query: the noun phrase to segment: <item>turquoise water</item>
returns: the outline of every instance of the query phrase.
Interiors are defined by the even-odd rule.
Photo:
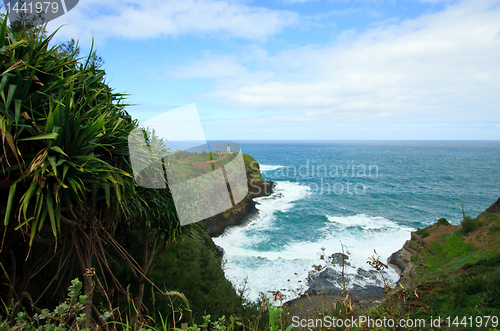
[[[246,226],[232,228],[214,241],[225,249],[225,270],[227,277],[239,286],[246,281],[249,298],[256,299],[260,293],[280,289],[292,298],[305,289],[307,276],[313,264],[320,263],[319,254],[322,247],[329,254],[341,251],[341,241],[351,254],[353,276],[359,267],[367,269],[366,259],[376,250],[384,261],[410,238],[411,230],[434,223],[439,218],[444,217],[454,224],[458,224],[462,216],[462,203],[467,214],[476,216],[500,197],[500,142],[479,142],[475,141],[455,142],[414,141],[398,142],[260,141],[239,141],[242,151],[253,156],[260,163],[263,178],[277,182],[276,193],[270,197],[256,199],[259,203],[259,216]],[[392,270],[388,270],[388,276],[394,283],[399,276]],[[367,280],[358,280],[359,285],[366,285]]]

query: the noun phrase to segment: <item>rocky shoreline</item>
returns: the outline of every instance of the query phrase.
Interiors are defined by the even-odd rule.
[[[411,256],[419,255],[421,251],[425,244],[421,240],[420,236],[416,235],[415,232],[411,232],[411,239],[406,241],[402,248],[394,253],[389,257],[387,261],[389,266],[393,268],[397,272],[400,277],[398,283],[405,287],[412,287],[414,280],[414,274],[415,264],[412,260]]]
[[[205,220],[207,232],[211,237],[217,237],[223,234],[227,228],[244,224],[258,216],[259,211],[256,207],[256,203],[253,198],[269,196],[274,193],[275,182],[262,180],[258,181],[253,180],[255,175],[247,170],[248,190],[248,195],[231,209]],[[317,308],[318,302],[324,303],[326,296],[333,302],[343,299],[341,273],[334,266],[340,264],[339,259],[335,259],[333,267],[325,268],[314,277],[307,278],[308,287],[305,293],[297,298],[283,304],[296,310],[300,306],[306,316]],[[354,302],[366,308],[379,303],[385,299],[384,285],[376,271],[352,267],[348,261],[344,262],[352,269],[348,277],[352,278],[353,283],[349,287],[349,292]],[[410,257],[417,254],[419,250],[412,243],[418,242],[419,238],[412,232],[412,238],[403,247],[388,258],[387,264],[394,269],[400,277],[398,283],[402,282],[405,286],[409,283],[411,271],[414,267]],[[224,253],[223,248],[214,245],[218,256],[222,257]],[[344,260],[349,258],[341,253],[336,253],[337,257],[345,256]],[[260,178],[260,170],[257,165],[257,171]]]
[[[352,303],[358,307],[358,313],[362,312],[374,305],[380,304],[385,298],[386,294],[384,290],[384,285],[377,271],[373,270],[367,270],[360,267],[356,268],[351,265],[346,255],[342,253],[335,253],[332,260],[333,266],[325,268],[316,274],[310,274],[307,280],[308,287],[304,294],[294,299],[288,301],[284,303],[291,315],[295,315],[305,319],[317,317],[317,313],[322,310],[330,311],[335,303],[346,299],[342,289],[343,280],[341,270],[342,263],[345,263],[346,277],[349,283],[348,288],[349,297],[352,299]]]

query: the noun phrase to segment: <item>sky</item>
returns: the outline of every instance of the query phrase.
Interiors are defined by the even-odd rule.
[[[414,139],[419,140],[500,140],[500,0],[254,0],[167,0],[163,1],[137,0],[81,0],[73,10],[49,23],[48,30],[53,31],[62,25],[53,42],[60,43],[73,38],[78,39],[83,52],[88,51],[93,39],[98,54],[104,59],[107,81],[118,92],[129,94],[127,101],[134,105],[126,108],[131,115],[143,122],[166,111],[195,103],[206,139],[211,140],[356,140]]]

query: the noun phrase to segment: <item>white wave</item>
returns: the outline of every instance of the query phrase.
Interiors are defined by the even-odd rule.
[[[286,212],[294,207],[294,202],[304,198],[310,194],[309,187],[296,183],[285,181],[276,182],[273,195],[253,199],[259,203],[255,206],[259,211],[259,216],[244,227],[235,227],[227,229],[223,235],[216,238],[213,238],[216,244],[226,249],[226,245],[236,252],[237,247],[249,247],[263,241],[268,239],[264,233],[261,237],[256,236],[248,237],[247,232],[263,232],[273,227],[273,224],[276,219],[275,214],[277,211]]]
[[[372,217],[365,214],[358,214],[351,216],[326,216],[330,222],[340,224],[347,227],[360,227],[366,230],[380,229],[387,228],[406,228],[394,222],[379,216]]]
[[[297,297],[300,293],[307,289],[307,277],[314,264],[320,264],[325,265],[325,261],[319,258],[323,248],[327,256],[342,251],[341,242],[349,252],[349,261],[351,266],[346,268],[346,272],[352,281],[352,285],[380,285],[380,280],[356,278],[357,268],[371,270],[366,261],[374,254],[374,248],[384,263],[391,254],[401,248],[410,235],[409,231],[398,229],[376,233],[366,232],[360,237],[347,230],[341,233],[332,229],[332,224],[327,224],[324,228],[318,232],[318,239],[314,241],[302,241],[292,242],[274,251],[262,251],[244,246],[263,240],[262,236],[248,236],[244,230],[238,233],[230,233],[222,243],[215,238],[217,244],[225,248],[225,275],[235,284],[246,278],[249,299],[254,300],[259,299],[259,293],[268,293],[268,291],[281,290],[285,295],[287,300]],[[400,276],[390,267],[386,272],[385,277],[395,285]]]
[[[259,293],[269,294],[268,291],[281,290],[288,300],[296,297],[307,288],[307,276],[313,264],[325,264],[324,260],[318,259],[323,247],[327,256],[342,251],[341,241],[350,253],[348,273],[357,285],[377,284],[373,279],[354,278],[358,267],[368,270],[367,259],[374,254],[374,248],[384,263],[391,254],[401,248],[410,235],[410,229],[382,217],[371,217],[365,214],[350,216],[327,216],[328,221],[313,230],[308,228],[306,221],[303,228],[299,227],[297,231],[315,231],[314,236],[308,236],[309,240],[299,240],[291,237],[287,243],[279,247],[272,245],[281,234],[276,230],[277,212],[279,211],[285,215],[293,213],[296,202],[312,194],[308,186],[296,183],[279,181],[272,196],[255,199],[258,201],[259,217],[245,226],[234,227],[219,237],[213,239],[216,244],[224,248],[225,270],[226,277],[237,285],[246,279],[249,299],[254,300],[259,299]],[[398,279],[398,274],[392,269],[388,269],[385,277],[395,283]],[[359,227],[366,229],[382,229],[379,231],[356,231],[351,227]]]
[[[259,203],[255,206],[259,211],[259,217],[245,226],[228,229],[223,235],[212,239],[216,244],[224,248],[225,269],[226,276],[236,285],[246,279],[249,290],[248,296],[252,300],[258,299],[260,292],[266,293],[270,290],[282,290],[285,294],[289,291],[287,297],[292,298],[297,296],[300,291],[307,285],[305,281],[310,266],[309,259],[305,259],[293,253],[289,254],[284,254],[283,250],[271,251],[261,251],[254,248],[256,245],[273,240],[268,230],[273,228],[276,218],[275,214],[277,211],[286,212],[293,208],[295,202],[306,197],[310,192],[309,187],[292,182],[282,181],[276,183],[273,195],[254,199]]]
[[[260,164],[259,167],[261,171],[270,171],[275,170],[279,168],[285,167],[286,166],[276,165],[264,165]]]
[[[265,212],[284,211],[288,210],[294,206],[293,202],[302,199],[310,194],[310,187],[296,183],[287,181],[280,181],[276,183],[273,194],[266,197],[262,197],[254,199],[255,201],[259,203],[256,207],[260,211]]]

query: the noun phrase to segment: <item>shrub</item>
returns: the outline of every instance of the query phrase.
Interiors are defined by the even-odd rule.
[[[445,219],[447,218],[442,218],[438,219],[437,223],[440,225],[443,225],[446,226],[451,224]]]
[[[69,330],[89,330],[80,328],[87,315],[83,311],[84,305],[87,299],[87,295],[81,295],[82,283],[77,278],[71,281],[71,285],[69,286],[67,299],[60,304],[51,313],[48,309],[44,309],[32,316],[28,315],[25,311],[21,311],[16,314],[14,309],[9,308],[4,319],[0,321],[0,330],[58,330],[62,331]],[[109,318],[112,314],[108,312],[100,318]]]
[[[416,234],[421,236],[421,238],[424,238],[429,236],[429,233],[427,229],[426,228],[422,229],[418,228],[416,232]]]
[[[463,219],[461,223],[464,234],[467,234],[471,232],[479,226],[480,224],[479,220],[475,219],[468,215],[466,215]]]
[[[466,215],[465,213],[463,203],[462,206],[463,219],[461,222],[462,227],[464,234],[467,234],[471,232],[480,225],[480,224],[479,220],[473,218],[469,215]]]

